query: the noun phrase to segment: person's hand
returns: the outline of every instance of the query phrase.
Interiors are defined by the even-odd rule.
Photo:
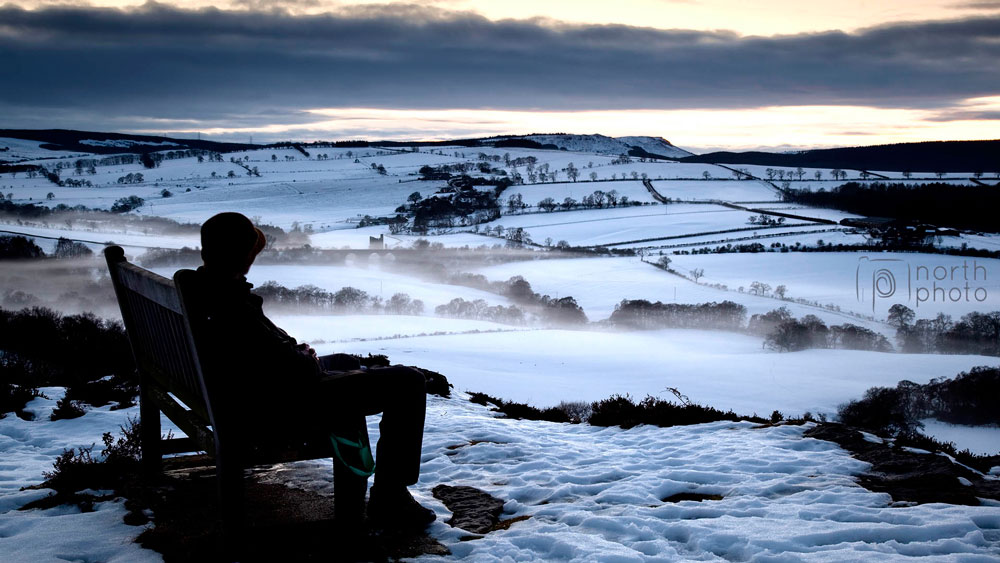
[[[297,345],[299,350],[308,354],[312,356],[313,358],[318,360],[318,355],[316,351],[312,347],[305,343],[301,343]]]

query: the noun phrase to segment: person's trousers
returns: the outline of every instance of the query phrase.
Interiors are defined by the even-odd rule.
[[[411,485],[418,482],[426,403],[425,378],[421,372],[405,366],[346,371],[327,371],[320,383],[321,402],[329,408],[332,431],[355,424],[360,417],[382,413],[382,419],[379,426],[380,434],[376,451],[376,483],[386,487]]]

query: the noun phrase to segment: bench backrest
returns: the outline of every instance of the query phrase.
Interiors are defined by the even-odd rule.
[[[105,249],[105,255],[139,373],[143,397],[149,396],[157,408],[150,417],[161,410],[204,450],[215,456],[218,463],[224,452],[238,451],[242,463],[275,462],[331,457],[330,439],[320,435],[291,436],[279,443],[239,444],[240,429],[225,408],[234,406],[223,398],[228,394],[226,374],[206,373],[197,350],[209,350],[212,340],[211,330],[207,326],[196,271],[179,269],[171,280],[128,262],[121,247],[112,246]],[[178,405],[167,393],[175,395],[184,405]],[[231,444],[224,449],[223,442]]]
[[[123,250],[115,245],[104,250],[109,270],[137,367],[142,377],[150,377],[180,400],[208,425],[211,419],[201,368],[180,298],[173,281],[130,263],[125,258]]]

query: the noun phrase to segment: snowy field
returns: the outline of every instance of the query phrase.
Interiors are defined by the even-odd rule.
[[[506,229],[521,227],[529,233],[533,241],[539,242],[551,237],[554,241],[565,240],[572,246],[608,245],[643,240],[746,228],[753,227],[749,220],[753,213],[711,204],[663,204],[653,206],[569,211],[505,216],[486,225],[490,226],[501,225]],[[790,225],[803,222],[789,221]]]
[[[118,229],[84,230],[67,228],[41,227],[0,223],[0,235],[7,234],[23,235],[34,239],[36,244],[48,253],[53,251],[59,238],[65,238],[84,243],[96,253],[105,247],[110,242],[124,247],[131,256],[139,255],[151,248],[179,249],[186,246],[191,248],[200,247],[200,238],[196,230],[189,234],[166,235],[160,234],[149,234]]]
[[[781,201],[781,193],[769,186],[764,182],[752,180],[748,181],[722,180],[654,180],[652,184],[659,194],[672,200],[695,201],[719,200],[733,202],[760,202]]]
[[[943,312],[956,318],[971,311],[986,312],[1000,310],[1000,260],[968,257],[906,253],[878,253],[872,254],[846,253],[764,253],[758,254],[673,256],[672,267],[681,271],[704,269],[703,283],[722,283],[731,288],[742,286],[748,289],[751,282],[758,281],[773,286],[786,285],[789,296],[838,306],[845,310],[884,318],[890,305],[901,303],[913,309],[919,318],[929,318]],[[872,292],[872,284],[894,279],[894,291],[890,294],[888,285]],[[881,275],[879,270],[887,270],[888,274]]]
[[[280,311],[271,316],[274,322],[299,340],[306,340],[318,346],[334,345],[329,354],[341,351],[335,347],[343,343],[410,338],[427,335],[447,335],[467,333],[506,332],[524,331],[537,332],[529,329],[485,321],[424,316],[378,315],[291,315]]]
[[[829,220],[838,222],[846,218],[858,218],[863,216],[834,209],[815,207],[808,207],[792,203],[766,203],[768,204],[754,205],[751,207],[764,211],[774,211],[798,215],[813,218]]]
[[[867,467],[833,444],[802,438],[803,427],[752,428],[748,423],[722,423],[665,429],[642,427],[626,430],[505,420],[467,401],[466,390],[542,406],[603,399],[615,394],[674,398],[666,388],[675,387],[695,402],[744,414],[835,414],[838,405],[861,396],[869,387],[950,377],[978,365],[998,365],[997,357],[883,353],[822,349],[782,354],[763,348],[763,339],[743,334],[682,329],[630,332],[591,326],[589,330],[561,330],[436,317],[433,308],[457,298],[510,306],[507,297],[466,287],[437,283],[367,259],[368,238],[384,235],[387,248],[410,248],[420,237],[449,248],[503,245],[505,240],[451,228],[425,236],[389,234],[386,226],[354,228],[364,215],[389,216],[414,192],[429,196],[447,183],[417,180],[420,167],[465,164],[474,172],[481,163],[527,177],[523,157],[535,157],[534,169],[558,173],[558,181],[512,186],[501,197],[520,194],[528,205],[614,189],[634,202],[655,202],[637,176],[646,175],[662,196],[684,200],[719,200],[836,221],[855,215],[782,203],[777,192],[762,181],[738,181],[726,166],[662,161],[616,163],[605,141],[564,151],[470,147],[368,148],[307,147],[309,157],[290,147],[226,153],[222,162],[192,158],[165,160],[154,170],[137,164],[98,166],[93,174],[73,170],[78,154],[49,152],[35,142],[0,138],[0,158],[48,166],[66,162],[61,178],[91,181],[94,187],[59,187],[43,177],[0,173],[0,191],[15,202],[108,208],[119,198],[137,194],[147,200],[135,213],[197,223],[226,209],[284,228],[309,227],[313,248],[359,248],[354,265],[256,265],[248,279],[258,286],[271,279],[288,288],[312,284],[332,293],[350,285],[384,301],[400,292],[425,303],[421,316],[274,313],[276,323],[321,352],[384,353],[394,362],[445,373],[458,391],[453,399],[430,398],[418,498],[440,516],[429,532],[453,552],[451,559],[500,560],[671,561],[675,560],[836,561],[919,558],[923,561],[991,561],[1000,556],[1000,507],[890,506],[888,496],[862,490],[852,478]],[[748,212],[713,204],[678,204],[505,215],[484,227],[524,228],[533,241],[646,249],[646,260],[657,261],[661,248],[681,274],[704,271],[699,284],[631,257],[536,259],[547,250],[532,246],[525,260],[465,268],[496,282],[523,275],[536,293],[575,298],[592,322],[608,319],[623,298],[688,304],[732,300],[747,306],[748,316],[786,306],[797,318],[813,313],[829,325],[853,322],[893,339],[894,329],[883,322],[891,304],[906,303],[921,318],[1000,310],[1000,260],[911,253],[789,253],[674,255],[670,252],[724,244],[859,244],[865,236],[795,219],[776,229],[754,228]],[[123,501],[98,502],[92,514],[65,507],[24,512],[13,509],[49,493],[19,489],[40,482],[63,448],[89,446],[139,411],[93,408],[79,419],[52,422],[47,419],[64,390],[48,387],[27,409],[36,419],[0,418],[0,561],[158,561],[161,557],[130,542],[143,529],[123,525]],[[78,222],[23,225],[6,218],[0,229],[30,235],[48,253],[59,236],[84,242],[96,251],[112,240],[134,257],[148,248],[198,247],[197,235],[86,227]],[[438,484],[477,486],[506,501],[504,517],[529,518],[477,541],[461,541],[466,533],[443,524],[450,514],[429,492]],[[928,420],[926,433],[982,453],[998,453],[1000,429],[958,427]],[[298,463],[298,471],[287,472],[290,486],[330,487],[330,461]],[[1000,249],[1000,237],[986,233],[940,238],[940,246]],[[782,168],[792,188],[835,188],[829,170],[805,169],[803,180],[790,180],[793,168]],[[787,288],[787,297],[831,306],[823,307],[749,293],[754,281]],[[718,494],[721,501],[666,503],[662,499],[678,492]],[[972,174],[947,174],[944,181],[965,185]],[[763,179],[767,167],[733,165]],[[143,183],[122,184],[119,177],[143,173]],[[581,179],[571,183],[565,170],[572,162]],[[919,173],[912,183],[939,181],[934,175]],[[378,438],[377,416],[369,420],[372,439]],[[155,270],[169,278],[176,267]],[[861,171],[847,170],[849,182]]]
[[[48,159],[77,156],[73,153],[66,151],[53,151],[41,148],[43,142],[30,140],[0,137],[0,149],[9,149],[4,151],[0,151],[0,160],[14,162],[27,161],[41,158]]]
[[[554,297],[573,296],[593,321],[607,319],[622,299],[643,299],[668,303],[703,303],[730,300],[746,306],[749,315],[766,312],[785,306],[797,317],[813,313],[829,324],[855,323],[880,332],[889,331],[889,326],[818,307],[737,291],[738,286],[731,286],[726,290],[700,285],[642,262],[639,258],[583,258],[516,262],[483,268],[477,271],[492,280],[505,280],[515,275],[522,275],[531,284],[534,291]],[[686,260],[703,256],[670,256],[675,259],[686,259],[679,264],[674,263],[670,266],[684,273]],[[804,297],[795,292],[793,286],[789,284],[789,297]],[[760,256],[753,254],[741,254],[736,256]],[[705,267],[705,279],[711,272]],[[820,277],[812,280],[822,282],[824,278]],[[852,284],[850,288],[852,299],[854,288]]]
[[[470,403],[458,392],[452,399],[429,397],[420,480],[412,489],[416,498],[438,514],[427,532],[450,549],[451,557],[424,557],[420,560],[530,561],[573,560],[602,561],[728,560],[787,561],[852,561],[856,560],[993,561],[1000,546],[1000,506],[892,506],[890,496],[861,489],[853,478],[868,467],[832,443],[802,437],[805,427],[783,426],[759,429],[748,423],[716,423],[670,428],[643,426],[626,429],[496,419],[486,408]],[[1,548],[7,561],[88,561],[131,562],[162,561],[160,555],[131,542],[145,528],[128,526],[121,521],[126,512],[121,499],[95,503],[94,513],[66,507],[19,512],[13,508],[51,493],[46,490],[18,492],[19,483],[36,483],[62,448],[85,446],[99,440],[101,431],[123,424],[138,408],[115,411],[95,409],[77,420],[46,422],[55,402],[54,398],[34,400],[30,406],[39,419],[28,422],[11,416],[0,421],[0,443],[5,448],[0,515]],[[444,523],[452,514],[430,494],[433,487],[441,484],[476,486],[505,501],[503,519],[524,518],[506,530],[495,531],[475,541],[463,541],[468,533]],[[300,462],[278,474],[283,485],[328,493],[333,487],[330,461]],[[679,492],[718,496],[720,500],[664,502]],[[371,440],[378,440],[378,417],[368,418]],[[57,398],[61,390],[51,387],[46,392]]]
[[[395,340],[315,345],[318,353],[384,353],[394,362],[424,367],[443,373],[459,390],[482,391],[492,395],[544,407],[564,401],[592,401],[627,393],[637,400],[649,395],[672,399],[666,387],[676,387],[694,402],[744,414],[769,415],[775,408],[787,414],[835,414],[838,405],[861,396],[870,386],[893,385],[906,378],[922,384],[934,377],[951,377],[976,365],[995,364],[997,359],[977,356],[917,355],[839,350],[811,350],[784,354],[764,349],[760,338],[725,332],[669,329],[645,332],[612,332],[552,330],[424,337]],[[326,334],[318,326],[316,335]]]
[[[811,225],[794,228],[770,228],[686,237],[665,240],[616,245],[612,248],[646,249],[647,252],[662,252],[669,254],[675,251],[694,251],[701,248],[714,249],[728,244],[741,245],[759,243],[768,248],[777,242],[787,246],[794,246],[798,243],[807,246],[816,246],[821,241],[825,244],[863,244],[867,242],[866,236],[845,229],[827,225],[809,224]]]
[[[345,287],[353,287],[369,294],[387,300],[397,293],[405,293],[413,299],[424,301],[426,311],[433,315],[434,307],[447,303],[456,297],[468,300],[484,299],[492,305],[507,305],[509,300],[495,294],[462,286],[433,283],[416,277],[395,273],[378,266],[358,267],[319,265],[312,266],[274,265],[260,265],[252,268],[248,275],[248,281],[258,286],[268,281],[275,281],[289,289],[312,284],[333,294]],[[171,278],[177,268],[173,267],[153,268],[156,273]]]

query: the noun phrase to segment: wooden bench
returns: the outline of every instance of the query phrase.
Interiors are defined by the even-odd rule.
[[[152,477],[162,472],[162,455],[203,451],[214,458],[219,488],[220,512],[224,535],[229,539],[243,532],[244,468],[256,465],[331,457],[333,453],[328,437],[319,436],[294,442],[261,445],[252,449],[238,447],[234,429],[214,398],[225,392],[226,381],[239,381],[223,373],[208,373],[198,354],[212,344],[211,334],[202,328],[204,315],[199,312],[194,270],[179,270],[171,280],[128,262],[121,247],[109,246],[104,252],[136,364],[140,387],[140,437],[144,470]],[[354,474],[340,462],[334,461],[334,507],[337,521],[353,522],[362,517],[367,480]],[[185,432],[186,438],[161,439],[160,412]]]

